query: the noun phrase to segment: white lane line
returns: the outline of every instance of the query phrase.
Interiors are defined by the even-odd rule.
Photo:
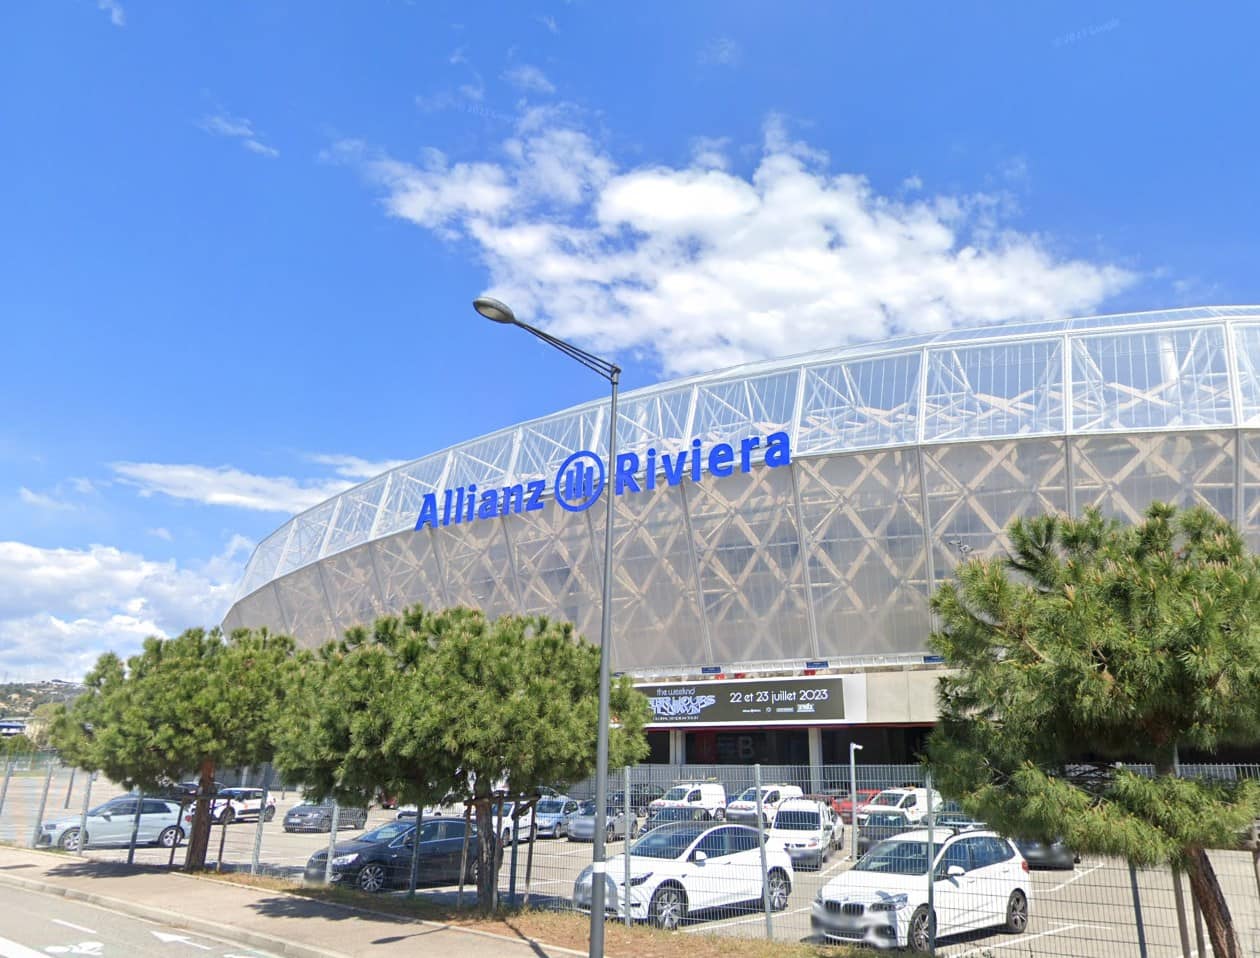
[[[818,873],[819,877],[831,874],[834,871],[844,865],[848,864],[848,859],[842,858],[829,866],[825,869]]]
[[[763,912],[752,917],[733,920],[718,920],[714,922],[701,922],[690,927],[683,929],[684,933],[709,932],[719,931],[725,928],[734,927],[739,925],[765,921],[765,914]],[[776,919],[781,916],[785,916],[809,911],[811,906],[806,906],[792,910],[774,913]]]
[[[1021,945],[1025,942],[1049,935],[1056,934],[1077,928],[1085,927],[1084,923],[1072,923],[1032,935],[1022,935],[1018,940],[1007,943],[988,943],[958,954],[952,958],[965,958],[970,955],[981,954],[1000,948],[1009,947],[1013,945]]]
[[[0,958],[48,958],[45,953],[33,950],[24,945],[5,938],[0,938]]]
[[[53,918],[51,921],[56,924],[72,929],[90,934],[98,934],[95,930],[60,919]]]
[[[1084,871],[1076,873],[1072,878],[1064,881],[1052,888],[1040,891],[1041,894],[1047,894],[1056,892],[1066,887],[1076,881],[1103,867],[1101,863]]]

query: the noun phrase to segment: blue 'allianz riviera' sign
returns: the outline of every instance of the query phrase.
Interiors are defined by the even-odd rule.
[[[736,443],[717,443],[706,449],[700,439],[694,439],[689,449],[660,454],[650,447],[642,459],[636,452],[618,453],[612,481],[615,496],[655,489],[661,479],[668,486],[677,486],[685,476],[698,483],[704,471],[718,478],[751,471],[755,458],[770,469],[791,464],[790,436],[784,431],[746,438]],[[424,495],[415,529],[443,527],[544,509],[547,480],[539,479],[479,491],[475,483]],[[563,510],[581,512],[596,504],[609,480],[604,459],[590,450],[581,450],[567,457],[557,471],[552,485],[553,497]]]

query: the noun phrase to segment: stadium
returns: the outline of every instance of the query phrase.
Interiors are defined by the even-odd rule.
[[[479,607],[491,615],[517,611],[569,620],[595,642],[599,635],[604,508],[615,502],[612,669],[634,676],[653,702],[652,762],[836,764],[847,761],[849,742],[861,743],[866,761],[906,761],[935,717],[934,684],[940,667],[927,650],[930,592],[966,558],[1002,549],[1004,527],[1017,515],[1098,507],[1106,514],[1134,520],[1152,500],[1205,505],[1239,524],[1253,549],[1260,544],[1260,307],[1207,307],[974,328],[839,348],[738,367],[625,393],[618,411],[617,460],[605,464],[608,401],[600,399],[429,454],[342,493],[285,523],[255,549],[223,627],[268,626],[316,646],[346,628],[411,605]]]

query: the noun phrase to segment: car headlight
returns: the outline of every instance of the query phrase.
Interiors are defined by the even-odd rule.
[[[334,857],[331,863],[335,866],[342,866],[351,864],[359,858],[358,853],[351,853]]]
[[[874,903],[869,906],[868,910],[873,911],[895,911],[906,906],[909,897],[903,893],[882,900]]]
[[[641,885],[649,879],[653,873],[648,872],[638,876],[632,876],[628,884],[632,886],[637,886]]]

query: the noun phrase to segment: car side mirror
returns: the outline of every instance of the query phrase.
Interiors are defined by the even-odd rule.
[[[946,876],[949,878],[955,878],[963,876],[966,870],[957,864],[949,865],[946,871]]]
[[[698,850],[693,853],[692,857],[695,864],[704,865],[708,857],[705,852]]]

